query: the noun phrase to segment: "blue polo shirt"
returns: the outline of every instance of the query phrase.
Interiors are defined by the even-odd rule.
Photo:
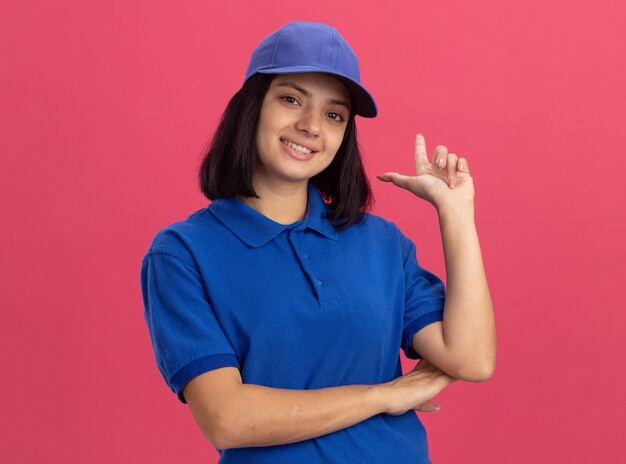
[[[401,376],[400,349],[412,360],[421,357],[409,347],[414,334],[429,323],[442,320],[445,295],[443,281],[417,264],[415,245],[391,222],[369,213],[363,222],[337,232],[324,214],[329,210],[318,189],[309,183],[306,218],[289,225],[278,224],[235,198],[218,198],[184,220],[165,227],[154,238],[141,264],[141,284],[146,320],[160,373],[181,402],[186,402],[181,392],[188,381],[202,373],[228,365],[239,369],[244,383],[290,389],[313,389],[356,384],[381,384]],[[398,416],[379,414],[350,427],[309,440],[284,445],[220,450],[220,463],[383,463],[429,463],[426,433],[414,410]]]

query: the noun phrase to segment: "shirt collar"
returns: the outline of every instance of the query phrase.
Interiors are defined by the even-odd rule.
[[[315,230],[329,239],[338,240],[338,234],[329,219],[324,216],[331,210],[324,201],[320,192],[310,181],[307,188],[307,211],[304,219],[293,224],[285,225],[273,221],[234,197],[224,197],[213,200],[208,208],[227,228],[246,244],[252,247],[258,247],[268,242],[284,230],[293,227],[301,229],[310,228]]]

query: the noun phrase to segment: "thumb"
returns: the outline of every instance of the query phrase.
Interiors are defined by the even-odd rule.
[[[413,179],[409,176],[403,175],[397,173],[389,172],[380,176],[376,175],[378,179],[385,182],[391,182],[397,186],[402,188],[409,189],[410,180]]]
[[[427,400],[426,402],[420,404],[416,409],[417,410],[423,412],[438,412],[440,409],[440,405],[437,403],[431,400]]]

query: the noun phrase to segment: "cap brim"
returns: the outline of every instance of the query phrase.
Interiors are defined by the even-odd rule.
[[[333,72],[326,69],[322,69],[314,66],[292,66],[288,67],[281,67],[256,70],[257,73],[270,74],[294,74],[310,72],[321,72],[338,77],[347,88],[350,93],[352,101],[353,112],[361,117],[370,118],[376,117],[378,112],[376,104],[373,98],[367,89],[344,74]]]

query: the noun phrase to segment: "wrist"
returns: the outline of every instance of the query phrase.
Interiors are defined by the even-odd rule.
[[[390,407],[387,403],[389,395],[384,394],[385,384],[377,384],[375,385],[371,385],[366,392],[367,400],[368,404],[373,404],[378,414],[386,413]]]
[[[459,201],[452,203],[437,203],[434,205],[440,220],[448,220],[469,219],[473,220],[474,216],[474,202],[469,200],[467,201]]]

